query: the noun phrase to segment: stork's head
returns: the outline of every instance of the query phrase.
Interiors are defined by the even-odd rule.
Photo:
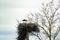
[[[28,21],[25,19],[21,20],[24,21]]]

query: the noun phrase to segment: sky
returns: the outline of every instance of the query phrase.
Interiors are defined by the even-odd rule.
[[[23,19],[27,18],[27,15],[30,14],[31,12],[33,13],[36,12],[37,10],[39,10],[41,3],[44,3],[44,2],[47,3],[47,2],[50,2],[51,0],[0,0],[0,40],[4,40],[7,39],[8,40],[10,38],[10,40],[15,40],[15,39],[11,39],[11,38],[16,38],[16,35],[17,33],[16,32],[17,31],[17,26],[18,24],[17,22],[16,19],[17,19],[20,21]],[[54,1],[55,4],[57,2],[56,0]],[[9,37],[9,36],[12,36],[12,37]],[[12,35],[14,35],[13,37]],[[55,5],[56,6],[56,5]],[[7,38],[8,37],[8,38]]]

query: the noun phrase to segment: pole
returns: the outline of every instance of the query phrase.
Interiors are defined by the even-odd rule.
[[[29,33],[27,32],[26,40],[29,40]]]

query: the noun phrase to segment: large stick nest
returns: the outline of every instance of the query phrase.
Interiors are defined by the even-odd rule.
[[[18,26],[18,30],[20,30],[24,28],[29,32],[35,31],[33,32],[39,32],[39,29],[37,24],[33,23],[20,23]]]

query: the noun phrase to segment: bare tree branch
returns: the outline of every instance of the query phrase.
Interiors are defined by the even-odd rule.
[[[54,40],[55,40],[55,39],[59,33],[60,31],[60,27],[58,27],[58,28],[54,35]]]
[[[47,36],[49,37],[49,34],[48,33],[42,26],[38,25],[40,27],[44,30]]]
[[[37,35],[33,33],[32,34],[34,35],[40,40],[42,39]]]
[[[19,20],[16,19],[16,20],[18,23],[19,25]]]

